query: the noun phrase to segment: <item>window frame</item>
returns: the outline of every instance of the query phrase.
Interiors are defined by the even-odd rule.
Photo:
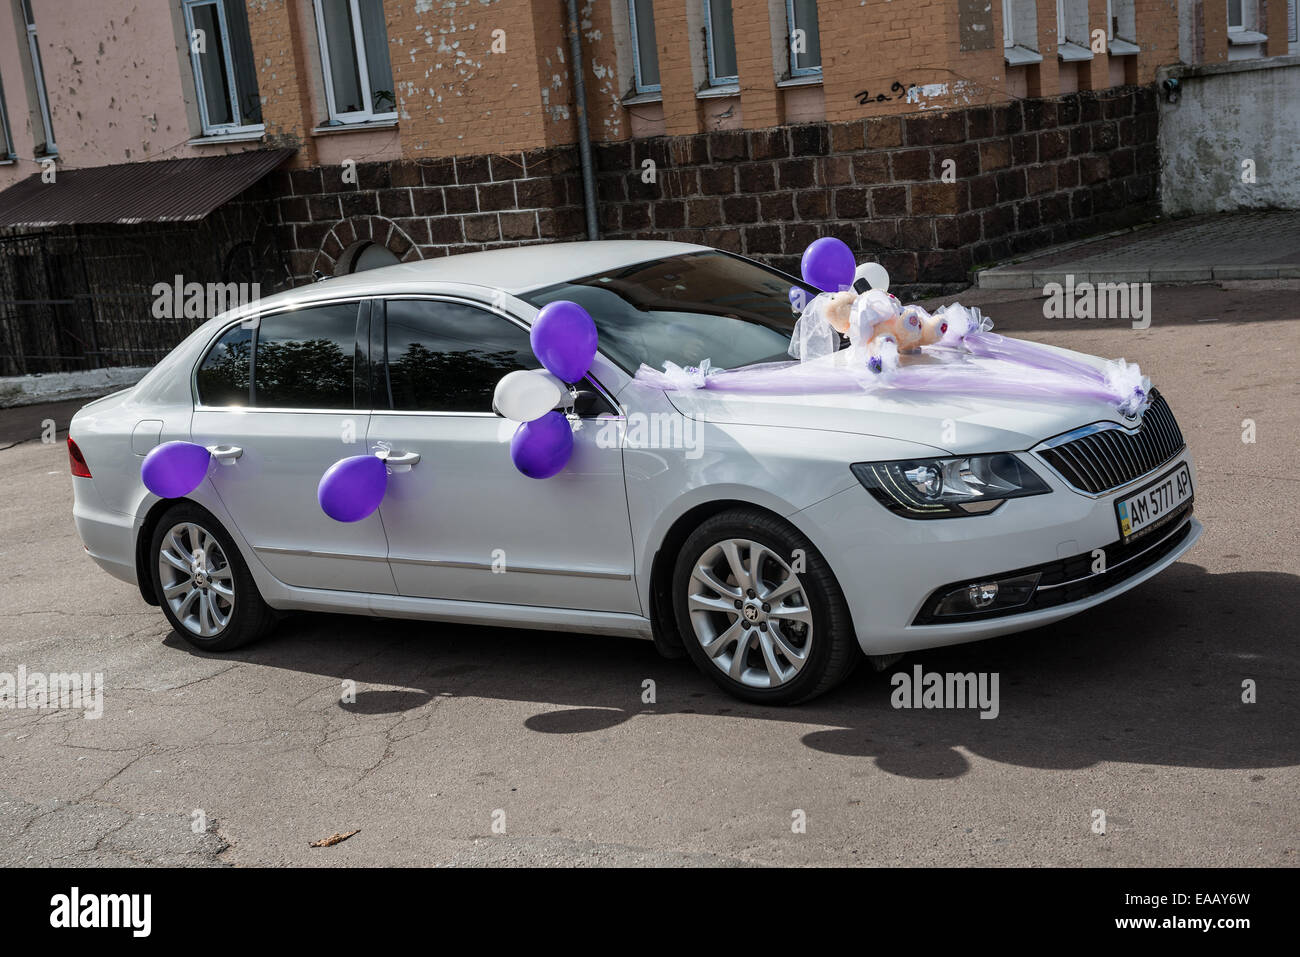
[[[373,314],[373,299],[354,294],[298,303],[239,318],[221,327],[205,345],[191,369],[191,397],[195,411],[235,411],[241,414],[262,412],[281,413],[289,412],[319,414],[366,413],[373,412],[373,371],[371,367],[371,318]],[[352,408],[335,408],[256,405],[256,368],[261,326],[263,321],[293,312],[350,303],[357,307],[354,336],[352,383]],[[252,330],[249,367],[249,391],[245,406],[209,405],[202,401],[198,386],[198,374],[212,351],[231,330],[240,326],[247,326]]]
[[[358,111],[339,112],[336,105],[328,36],[325,25],[322,0],[313,0],[317,31],[318,46],[328,113],[328,125],[348,125],[394,121],[398,119],[397,105],[395,101],[392,110],[384,113],[376,113],[365,51],[365,38],[362,26],[359,0],[347,0],[353,33],[353,53],[366,109]],[[388,42],[385,22],[385,43]]]
[[[13,138],[2,80],[0,82],[0,135],[1,139],[0,146],[4,151],[0,159],[0,163],[12,162],[17,159],[17,155]]]
[[[370,343],[372,396],[377,401],[372,402],[372,413],[386,415],[473,417],[502,418],[498,413],[491,411],[407,410],[393,408],[388,362],[388,301],[430,301],[473,308],[499,320],[512,324],[527,337],[531,335],[531,324],[513,313],[482,301],[448,294],[426,293],[394,293],[370,299],[372,307],[371,339]],[[619,406],[609,391],[596,377],[594,365],[583,380],[592,385],[606,408],[579,416],[584,419],[602,416],[622,416]],[[597,360],[604,358],[598,349]]]
[[[194,80],[201,129],[204,136],[218,136],[239,133],[263,132],[265,128],[264,123],[244,123],[239,101],[239,92],[234,61],[234,53],[224,0],[182,0],[182,8],[185,21],[186,37]],[[226,73],[231,111],[234,122],[227,124],[213,124],[209,117],[206,93],[202,71],[193,49],[193,34],[195,30],[194,8],[209,5],[215,6],[217,10],[217,21],[220,30],[223,54],[222,63]]]
[[[713,31],[712,0],[703,0],[703,18],[704,22],[706,66],[708,86],[712,88],[739,86],[738,61],[737,57],[737,74],[729,76],[720,76],[716,75],[715,46]],[[732,25],[733,45],[733,56],[735,55],[734,44],[735,31],[734,26],[734,8]]]
[[[660,74],[660,82],[655,84],[647,84],[643,82],[642,74],[643,70],[640,50],[638,24],[636,8],[636,0],[627,0],[629,15],[633,69],[633,91],[636,95],[662,93],[662,74]],[[658,68],[658,52],[655,48],[656,68]]]
[[[1241,0],[1241,23],[1234,25],[1231,19],[1231,2],[1225,3],[1225,16],[1228,33],[1242,33],[1253,32],[1259,29],[1259,9],[1257,0]]]
[[[52,113],[43,68],[43,60],[40,54],[38,33],[30,0],[20,0],[24,19],[29,57],[45,141],[43,145],[39,144],[38,155],[57,156],[59,151],[53,130]]]
[[[819,61],[816,66],[796,67],[796,55],[793,49],[793,39],[794,31],[800,28],[796,21],[795,0],[784,0],[787,18],[786,47],[789,63],[789,76],[793,78],[800,77],[821,76],[823,72],[819,49]],[[819,13],[815,1],[814,10]]]
[[[1016,45],[1016,40],[1014,34],[1014,0],[1002,0],[1003,34],[1003,46],[1004,50],[1010,49]]]

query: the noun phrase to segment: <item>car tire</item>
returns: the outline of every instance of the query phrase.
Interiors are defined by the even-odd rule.
[[[208,652],[225,652],[242,646],[266,634],[275,625],[276,615],[263,599],[232,537],[208,511],[191,502],[182,502],[168,509],[159,519],[152,533],[148,565],[160,605],[172,628],[193,647]],[[187,569],[179,566],[178,560],[186,562]]]
[[[756,508],[736,508],[709,517],[686,540],[677,557],[673,575],[672,594],[675,619],[685,647],[699,668],[730,694],[747,701],[776,705],[797,704],[827,692],[846,678],[862,657],[842,591],[824,558],[804,535],[779,517]],[[735,656],[745,640],[741,660]],[[752,574],[757,555],[757,580]]]

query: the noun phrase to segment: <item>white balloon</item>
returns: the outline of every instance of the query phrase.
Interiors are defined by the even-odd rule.
[[[561,398],[561,393],[553,378],[533,370],[517,370],[507,374],[498,383],[494,392],[493,408],[507,418],[517,422],[528,422],[541,417],[554,408]]]
[[[866,280],[872,289],[887,292],[890,284],[889,274],[883,266],[876,262],[867,262],[860,265],[855,272],[855,279],[861,278]]]

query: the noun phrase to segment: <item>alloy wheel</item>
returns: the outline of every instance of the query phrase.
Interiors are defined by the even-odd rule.
[[[752,688],[776,688],[794,679],[807,662],[813,639],[813,615],[798,575],[787,562],[769,547],[747,539],[727,539],[707,548],[693,567],[688,589],[687,609],[696,639],[714,664],[732,679]]]
[[[175,617],[188,632],[202,638],[211,638],[220,634],[230,622],[235,603],[233,573],[224,551],[215,536],[197,524],[186,522],[172,527],[162,540],[158,556],[159,579],[162,587],[162,596]]]

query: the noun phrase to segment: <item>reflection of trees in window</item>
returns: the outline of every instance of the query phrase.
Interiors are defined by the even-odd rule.
[[[535,368],[537,364],[525,365],[521,353],[513,349],[490,352],[473,349],[449,352],[434,351],[423,343],[411,342],[401,356],[388,360],[394,408],[402,410],[449,411],[491,411],[491,400],[497,382],[504,374],[518,369]]]
[[[217,345],[205,360],[197,375],[200,400],[204,405],[242,405],[247,403],[249,396],[249,379],[251,340],[247,332],[244,339],[233,341],[228,337]]]
[[[351,346],[346,354],[336,341],[319,338],[303,340],[259,340],[256,358],[256,404],[260,406],[311,408],[352,408],[353,355]]]

